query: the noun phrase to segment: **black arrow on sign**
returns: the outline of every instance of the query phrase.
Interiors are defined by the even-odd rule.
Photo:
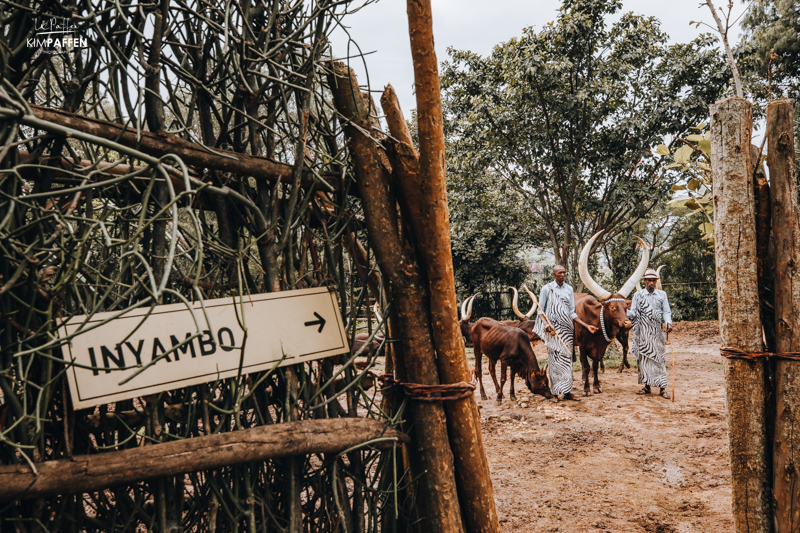
[[[305,322],[304,324],[306,327],[310,326],[319,325],[318,332],[322,331],[326,322],[325,319],[316,312],[314,312],[315,317],[319,320]]]

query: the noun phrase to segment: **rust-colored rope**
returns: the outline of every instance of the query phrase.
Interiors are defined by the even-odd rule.
[[[414,400],[427,402],[442,401],[453,401],[463,399],[469,397],[474,391],[476,387],[475,383],[458,382],[452,384],[426,385],[395,380],[391,375],[386,374],[377,378],[386,387],[400,387],[408,397]],[[438,394],[442,396],[433,396]]]
[[[720,349],[720,353],[723,357],[730,358],[750,360],[755,360],[761,358],[770,358],[800,361],[800,352],[783,352],[779,353],[765,352],[747,352],[731,347],[724,347]]]

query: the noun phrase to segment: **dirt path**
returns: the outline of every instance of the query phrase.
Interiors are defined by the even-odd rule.
[[[484,381],[490,400],[480,401],[483,433],[490,464],[502,532],[595,532],[706,533],[732,530],[728,445],[724,405],[724,378],[716,322],[677,324],[672,336],[676,356],[677,382],[675,403],[655,396],[637,396],[638,385],[635,367],[622,374],[610,368],[601,377],[604,393],[573,402],[561,402],[555,406],[540,397],[532,398],[521,382],[516,382],[517,399],[528,404],[527,409],[506,398],[499,406],[495,401],[494,387],[484,365]],[[579,371],[574,374],[576,390],[583,391]],[[536,347],[537,355],[545,357],[541,346]]]

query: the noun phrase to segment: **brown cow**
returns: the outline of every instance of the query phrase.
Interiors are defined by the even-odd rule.
[[[517,289],[513,287],[509,287],[514,293],[512,301],[512,308],[514,312],[519,318],[519,320],[506,320],[501,322],[506,326],[519,328],[525,332],[528,337],[532,347],[538,342],[542,340],[533,330],[536,322],[530,319],[534,312],[537,306],[534,302],[527,314],[522,314],[518,307],[518,293]],[[501,361],[501,368],[500,372],[501,376],[501,389],[506,381],[507,368],[507,364]],[[513,394],[515,376],[516,372],[512,369],[510,375],[510,387]],[[522,285],[529,294],[530,294],[526,286]],[[511,399],[515,399],[512,393]]]
[[[511,367],[513,371],[525,376],[526,385],[533,394],[538,394],[550,399],[551,395],[546,374],[546,368],[541,371],[527,335],[522,329],[507,326],[486,316],[477,320],[470,331],[474,346],[475,360],[475,375],[480,384],[480,393],[483,400],[487,399],[483,384],[481,362],[483,353],[489,358],[489,370],[497,392],[497,402],[501,401],[503,396],[502,391],[505,382],[498,384],[495,372],[496,362],[499,360]],[[512,400],[517,400],[513,387],[509,395]]]
[[[462,302],[461,311],[461,318],[459,321],[459,325],[466,347],[472,347],[473,343],[471,337],[471,328],[473,324],[469,322],[472,312],[472,304],[477,295],[470,296]]]
[[[647,244],[639,238],[643,251],[642,258],[635,272],[617,293],[613,294],[603,288],[590,277],[588,270],[588,257],[595,240],[603,231],[597,233],[591,238],[582,251],[579,261],[579,274],[583,283],[597,298],[589,296],[576,300],[576,313],[585,323],[597,326],[599,330],[592,334],[583,326],[576,324],[575,333],[575,344],[580,347],[580,354],[585,396],[590,395],[589,374],[594,371],[593,389],[595,393],[602,393],[598,375],[598,369],[608,346],[621,331],[630,329],[632,325],[626,314],[626,298],[639,281],[647,268],[649,259],[649,250]],[[592,359],[592,368],[589,367],[589,359]],[[603,320],[601,324],[601,310]]]

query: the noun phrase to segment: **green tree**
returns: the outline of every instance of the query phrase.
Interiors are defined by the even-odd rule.
[[[743,34],[738,51],[745,70],[758,75],[759,83],[750,88],[760,97],[764,98],[769,75],[770,59],[770,52],[774,50],[775,55],[772,64],[773,96],[787,96],[795,99],[800,98],[800,12],[796,0],[763,0],[752,3],[742,20]]]
[[[787,97],[800,101],[800,11],[796,0],[762,0],[751,4],[742,21],[743,34],[737,50],[743,71],[756,104],[763,108],[763,104],[770,98]],[[800,156],[800,115],[795,111],[795,150]]]
[[[664,288],[668,293],[674,320],[717,320],[716,277],[713,242],[707,239],[692,217],[678,216],[675,220],[675,225],[664,252],[658,256],[653,264],[664,264],[665,268],[661,271]],[[681,215],[689,211],[684,208],[677,208],[675,214]]]
[[[458,292],[462,298],[477,292],[505,291],[507,286],[519,286],[530,272],[519,252],[533,243],[541,243],[547,237],[534,229],[541,226],[526,206],[524,196],[512,189],[504,191],[496,186],[497,178],[487,174],[472,176],[467,180],[456,169],[448,169],[448,202],[450,214],[452,251]]]
[[[468,51],[450,50],[450,60],[443,65],[442,80],[450,165],[466,176],[493,175],[523,196],[528,207],[542,222],[557,262],[566,266],[592,234],[599,229],[623,231],[647,215],[654,206],[667,197],[671,183],[661,177],[659,158],[650,149],[707,118],[709,104],[716,100],[729,75],[711,36],[703,36],[690,43],[670,46],[656,19],[627,13],[609,29],[604,19],[621,9],[621,0],[564,0],[557,19],[538,32],[527,28],[521,37],[499,44],[487,58]]]

